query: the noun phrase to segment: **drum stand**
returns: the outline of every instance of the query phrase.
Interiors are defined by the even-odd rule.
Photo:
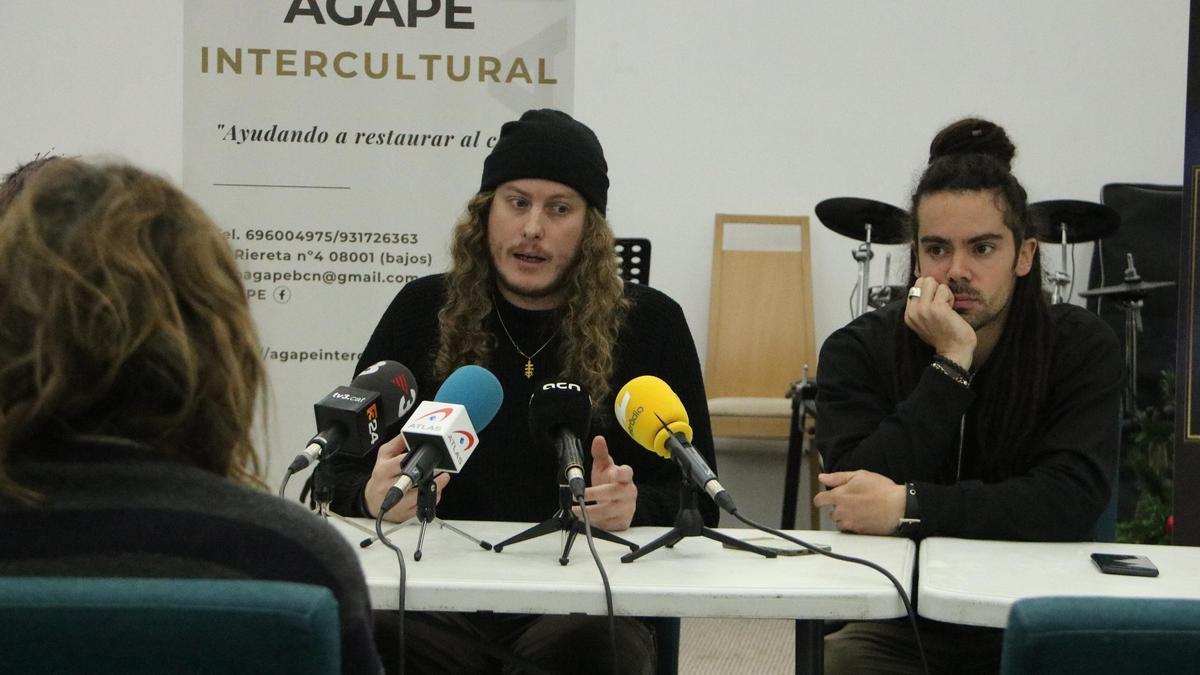
[[[858,266],[858,296],[854,311],[854,316],[858,316],[866,312],[869,306],[870,294],[869,286],[870,270],[870,262],[873,258],[873,253],[871,241],[872,233],[872,227],[871,223],[865,223],[865,241],[851,253]]]
[[[1116,297],[1117,303],[1124,313],[1124,332],[1125,336],[1124,355],[1126,370],[1126,384],[1122,402],[1126,414],[1133,415],[1137,410],[1137,366],[1138,336],[1143,330],[1141,311],[1144,305],[1145,293]],[[1124,272],[1124,281],[1128,284],[1136,284],[1142,280],[1136,270],[1132,253],[1127,253],[1127,266]]]
[[[816,453],[813,443],[814,431],[810,420],[815,421],[816,413],[815,401],[816,397],[816,382],[808,377],[808,364],[804,365],[803,379],[790,384],[788,396],[791,400],[792,414],[788,445],[784,486],[784,496],[781,517],[781,529],[794,529],[795,525],[802,456],[807,453]],[[816,494],[816,466],[810,465],[810,487],[812,494]],[[820,527],[814,506],[810,520],[810,528],[816,530]],[[812,455],[815,460],[820,455]]]
[[[868,303],[871,308],[876,309],[880,309],[901,296],[906,287],[902,285],[889,284],[891,261],[891,252],[885,255],[883,278],[883,284],[871,287],[869,291],[869,298]]]
[[[1056,304],[1069,301],[1064,291],[1070,284],[1072,279],[1066,271],[1068,268],[1068,239],[1067,226],[1064,222],[1059,224],[1061,235],[1061,269],[1050,275],[1049,281],[1053,285],[1054,289],[1052,294],[1051,303]]]
[[[567,565],[569,561],[569,554],[577,535],[586,530],[583,521],[576,517],[571,509],[572,497],[569,485],[559,485],[558,497],[559,501],[559,508],[553,516],[495,545],[492,549],[499,553],[505,546],[553,532],[564,532],[566,536],[559,561],[560,565]],[[592,535],[596,538],[628,546],[631,551],[638,551],[638,545],[599,528],[591,527]]]

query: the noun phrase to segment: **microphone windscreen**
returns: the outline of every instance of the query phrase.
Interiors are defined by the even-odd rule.
[[[591,402],[587,392],[580,384],[550,379],[537,385],[529,400],[529,422],[534,442],[544,447],[553,447],[555,440],[553,435],[556,430],[565,427],[570,430],[577,439],[587,439],[591,420]]]
[[[669,459],[671,454],[666,442],[675,433],[682,433],[689,443],[692,438],[693,432],[690,426],[687,412],[679,398],[664,380],[648,375],[635,378],[627,383],[615,397],[614,410],[621,426],[639,445]]]
[[[381,421],[385,429],[400,420],[417,402],[417,380],[410,370],[398,362],[390,360],[382,360],[366,368],[354,378],[350,386],[380,393],[381,399]]]
[[[453,371],[442,384],[433,400],[442,403],[453,403],[463,405],[476,431],[480,431],[490,423],[499,409],[503,400],[503,390],[497,378],[487,369],[474,365],[465,365]]]

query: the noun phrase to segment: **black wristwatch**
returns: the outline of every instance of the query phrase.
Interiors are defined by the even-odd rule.
[[[921,523],[919,509],[916,486],[912,481],[905,484],[905,510],[903,515],[900,519],[897,527],[896,534],[900,536],[911,537],[916,535]]]

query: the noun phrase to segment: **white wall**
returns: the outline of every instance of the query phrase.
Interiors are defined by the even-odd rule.
[[[620,3],[579,3],[577,116],[594,125],[607,150],[613,182],[609,213],[620,236],[647,235],[654,244],[650,281],[680,300],[704,354],[714,213],[812,214],[815,203],[833,196],[866,196],[904,207],[927,156],[929,140],[943,124],[970,113],[1003,123],[1019,147],[1014,169],[1034,200],[1061,198],[1097,200],[1103,183],[1116,181],[1180,183],[1182,177],[1188,2],[1129,3],[1122,0],[1020,0],[1013,2],[721,2],[713,0]],[[853,241],[825,229],[812,218],[813,294],[817,343],[849,319],[848,301],[854,282]],[[880,283],[882,255],[875,262],[873,283]],[[1081,265],[1090,260],[1090,250],[1075,253]]]
[[[180,0],[130,3],[117,0],[78,0],[54,3],[37,0],[3,0],[0,4],[0,120],[0,172],[7,173],[19,163],[47,151],[75,155],[105,154],[120,157],[182,181],[182,4]]]
[[[812,214],[815,203],[832,196],[866,196],[903,206],[924,161],[929,139],[942,124],[965,114],[979,114],[1004,123],[1020,149],[1015,168],[1034,200],[1056,198],[1098,199],[1101,184],[1121,180],[1179,183],[1182,173],[1188,10],[1187,1],[1065,0],[859,2],[668,0],[616,3],[578,2],[576,114],[595,129],[605,145],[611,170],[610,215],[620,236],[648,236],[655,243],[651,282],[680,301],[704,354],[713,213]],[[0,17],[0,170],[41,152],[116,154],[180,180],[181,173],[182,0],[152,2],[3,0]],[[814,304],[818,342],[848,319],[847,300],[854,282],[853,242],[825,229],[813,218]]]

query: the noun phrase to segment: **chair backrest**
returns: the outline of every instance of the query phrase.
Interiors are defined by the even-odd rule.
[[[1044,597],[1018,600],[1011,608],[1004,637],[1001,671],[1004,675],[1053,675],[1121,673],[1190,674],[1200,669],[1200,601],[1179,599],[1112,597]]]
[[[649,239],[641,238],[616,238],[615,243],[615,249],[618,265],[618,271],[622,279],[629,282],[649,285],[650,260],[651,256],[651,243]]]
[[[240,580],[48,577],[0,577],[0,671],[7,674],[84,673],[220,673],[249,674],[271,672],[318,675],[339,673],[341,669],[338,605],[331,591],[326,587],[278,581]]]
[[[730,398],[779,399],[784,417],[778,419],[779,438],[786,438],[791,412],[785,400],[791,382],[801,378],[806,364],[815,372],[816,354],[812,308],[808,218],[800,216],[717,215],[715,219],[705,384],[710,401]],[[742,436],[734,424],[728,425],[714,412],[714,436]]]

